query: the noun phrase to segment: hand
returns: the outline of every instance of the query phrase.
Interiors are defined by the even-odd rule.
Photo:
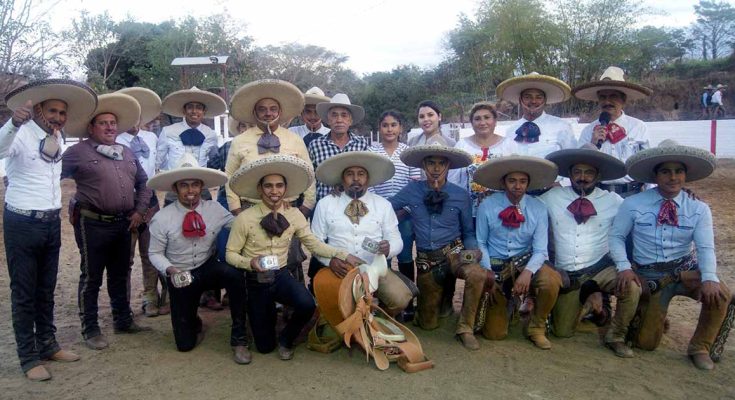
[[[606,138],[606,133],[605,129],[602,125],[598,125],[593,128],[593,132],[592,136],[591,141],[592,144],[597,145],[599,141],[604,141]]]
[[[379,242],[379,244],[378,249],[379,253],[383,253],[386,257],[388,257],[390,252],[390,244],[387,240],[383,240]]]
[[[398,221],[401,222],[406,218],[410,215],[409,214],[405,209],[401,208],[401,209],[395,211],[396,215]]]
[[[529,290],[531,280],[533,275],[531,271],[525,268],[516,279],[512,290],[512,294],[516,296],[523,296],[527,294]]]
[[[237,216],[242,212],[242,208],[237,208],[232,210],[231,209],[231,213],[235,216]]]
[[[330,192],[330,195],[335,197],[339,197],[344,190],[343,186],[340,184],[333,186]]]
[[[167,276],[171,276],[173,275],[182,272],[177,267],[173,266],[169,266],[168,268],[167,266],[166,272]]]
[[[260,261],[263,256],[258,256],[251,259],[250,264],[251,269],[255,271],[256,272],[265,272],[265,271],[260,265]]]
[[[302,205],[303,206],[299,206],[299,209],[304,216],[306,218],[307,218],[311,215],[311,211],[313,211],[307,207]]]
[[[346,259],[345,262],[353,266],[358,266],[362,264],[366,264],[366,261],[363,260],[351,254],[349,254]]]
[[[621,296],[627,290],[630,285],[635,284],[641,288],[641,282],[639,278],[633,270],[629,269],[618,273],[617,277],[616,296]]]
[[[347,262],[340,260],[334,256],[329,263],[329,268],[334,274],[340,278],[344,278],[344,277],[353,267]]]
[[[130,226],[129,224],[128,230],[132,232],[133,231],[137,229],[139,225],[143,222],[143,217],[140,213],[136,211],[127,218],[130,220]]]
[[[688,188],[682,188],[682,192],[683,191],[688,195],[690,199],[697,200],[701,200],[696,194],[695,192]]]
[[[17,108],[14,112],[12,116],[12,124],[17,128],[26,122],[32,119],[32,111],[33,105],[31,100],[29,100],[22,106]]]
[[[703,281],[701,287],[699,299],[703,304],[708,306],[713,305],[716,307],[720,307],[727,299],[724,293],[720,290],[720,286],[718,282],[710,281]]]

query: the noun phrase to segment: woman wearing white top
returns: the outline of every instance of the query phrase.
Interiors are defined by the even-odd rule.
[[[419,125],[422,129],[422,133],[408,140],[408,146],[411,147],[416,145],[420,145],[438,143],[452,148],[457,143],[453,139],[442,134],[440,127],[442,114],[438,104],[429,100],[427,100],[420,103],[417,108],[417,117]]]

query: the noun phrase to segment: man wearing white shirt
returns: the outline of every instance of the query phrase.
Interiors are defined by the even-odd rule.
[[[313,87],[304,93],[305,104],[300,116],[304,124],[289,128],[289,130],[299,135],[303,139],[307,149],[310,142],[315,139],[329,133],[330,129],[324,126],[320,117],[316,110],[316,104],[323,102],[330,102],[330,97],[329,99],[319,87]]]
[[[718,84],[715,89],[716,89],[712,96],[711,104],[712,108],[711,113],[711,117],[714,119],[721,115],[723,118],[725,115],[725,109],[723,105],[723,100],[722,98],[724,90],[727,88],[727,85]]]

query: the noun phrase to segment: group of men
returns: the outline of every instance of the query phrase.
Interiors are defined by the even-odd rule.
[[[723,117],[727,114],[723,102],[723,95],[728,85],[718,84],[715,86],[709,84],[703,88],[703,92],[700,99],[700,104],[702,113],[700,118],[707,119],[716,119],[719,117]]]

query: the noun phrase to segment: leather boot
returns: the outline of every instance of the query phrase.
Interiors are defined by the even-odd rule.
[[[70,351],[65,350],[61,349],[48,358],[52,361],[63,362],[74,362],[80,360],[80,356]]]
[[[51,375],[47,369],[42,365],[38,365],[25,372],[26,377],[32,381],[45,381],[51,379]]]

